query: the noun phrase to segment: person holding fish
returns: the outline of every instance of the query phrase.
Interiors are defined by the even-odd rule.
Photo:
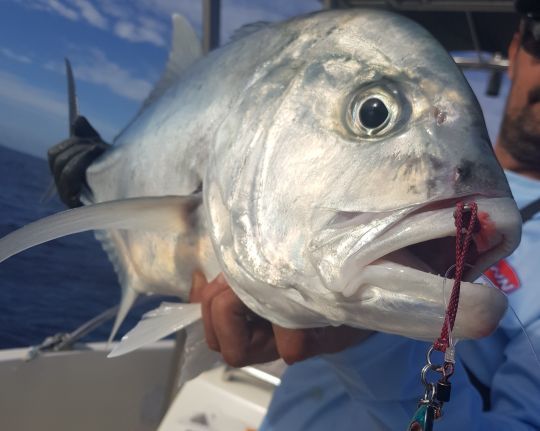
[[[357,287],[364,279],[355,278],[354,267],[347,267],[348,281],[331,270],[345,242],[335,242],[336,230],[343,229],[338,241],[354,240],[354,246],[365,233],[351,230],[355,223],[381,223],[385,232],[394,228],[379,217],[391,208],[375,208],[361,212],[353,206],[336,212],[310,244],[311,262],[320,271],[309,280],[324,282],[300,292],[280,285],[290,296],[271,295],[268,310],[237,281],[234,292],[222,275],[208,283],[203,273],[194,273],[190,301],[201,303],[204,332],[209,347],[220,353],[228,364],[239,366],[282,358],[291,365],[278,386],[261,430],[358,430],[404,429],[417,406],[422,390],[419,375],[429,344],[411,338],[426,339],[438,331],[439,310],[444,302],[444,283],[424,275],[408,285],[408,265],[428,273],[420,256],[446,254],[452,242],[432,242],[431,236],[412,252],[397,247],[384,252],[374,248],[385,260],[373,265],[366,261],[367,275],[375,279],[383,274],[386,284],[407,285],[414,294],[407,298],[405,289],[389,295],[383,289],[368,302],[359,300]],[[440,197],[464,197],[469,189],[475,190],[474,196],[489,195],[495,189],[501,193],[493,199],[503,205],[508,194],[490,155],[465,85],[424,33],[387,15],[373,13],[371,22],[394,23],[402,36],[426,44],[422,55],[432,60],[418,58],[400,73],[387,75],[386,53],[370,66],[381,81],[367,86],[349,100],[344,118],[349,128],[332,141],[339,145],[341,137],[355,134],[351,142],[391,142],[389,164],[395,168],[395,199],[406,199],[425,190],[441,198],[430,207],[405,204],[400,209],[410,212],[410,221],[427,207],[435,213],[448,202]],[[458,351],[464,363],[477,380],[491,387],[491,406],[484,412],[482,400],[459,365],[453,377],[452,401],[445,406],[444,417],[437,424],[438,430],[540,429],[540,368],[530,353],[526,335],[505,319],[500,329],[482,341],[459,342]],[[529,204],[540,190],[539,32],[537,2],[519,1],[518,8],[524,15],[522,25],[511,44],[509,75],[513,82],[496,151],[520,207]],[[97,188],[86,174],[96,157],[108,153],[108,147],[86,120],[78,116],[73,122],[72,137],[49,151],[49,162],[62,200],[71,207],[81,205],[81,189]],[[537,216],[525,225],[523,243],[512,256],[489,271],[496,283],[515,287],[508,300],[522,320],[533,346],[540,347],[540,316],[532,258],[538,247],[539,229]],[[458,322],[455,335],[474,339],[491,332],[505,309],[499,293],[472,283],[466,283],[463,314],[470,318]],[[400,139],[411,127],[413,142],[435,135],[463,149],[462,158],[451,167],[451,188],[444,160],[424,154],[412,143],[405,150]],[[314,63],[307,67],[298,88],[315,82],[335,88],[336,77],[350,70],[325,57],[325,67]],[[481,236],[491,228],[488,218],[483,217],[476,244],[478,255],[490,238]],[[387,171],[365,169],[361,175],[390,182]],[[354,253],[355,263],[370,258],[370,242]],[[443,275],[451,265],[443,255],[440,262],[430,261],[438,273]],[[430,298],[430,290],[413,290],[421,284],[435,283],[441,288]],[[350,321],[357,325],[312,325],[312,321],[329,321]],[[500,212],[508,214],[514,210],[491,209],[497,225],[505,224]],[[417,108],[407,104],[407,93],[411,91],[422,115],[414,117]],[[274,322],[262,317],[269,309],[281,311]],[[423,101],[426,94],[447,106],[443,109]],[[407,61],[399,46],[391,64]],[[425,60],[431,68],[423,67],[424,76],[416,76],[418,63]],[[340,172],[354,183],[360,171]],[[286,308],[294,309],[296,321],[286,320]],[[440,83],[444,80],[456,91],[446,94]],[[247,229],[233,235],[244,235],[239,242],[250,243]],[[289,70],[277,68],[270,77],[276,79]],[[432,176],[424,183],[421,168],[427,167]],[[381,150],[376,146],[370,158],[379,161]],[[304,119],[320,111],[307,109],[301,112]],[[330,38],[335,36],[337,24],[324,33]],[[370,35],[378,40],[383,37],[376,27]],[[434,149],[449,155],[434,142],[428,141]],[[377,297],[392,305],[386,308],[376,301]],[[419,222],[409,225],[403,232],[413,231]],[[220,263],[235,265],[237,261],[224,259]],[[475,289],[484,292],[473,302]],[[423,301],[422,314],[413,308]],[[406,167],[394,161],[402,155]],[[380,182],[375,181],[373,192],[379,191]],[[340,285],[340,292],[330,291],[335,284]],[[479,140],[466,141],[478,132]],[[314,171],[308,188],[318,177]],[[443,208],[450,217],[454,208]],[[361,190],[370,184],[354,185]],[[368,307],[375,301],[375,312]],[[340,59],[347,64],[351,56]],[[343,155],[345,162],[354,156]],[[486,204],[478,197],[479,207]],[[338,14],[326,16],[337,20]],[[516,232],[508,230],[509,239]],[[386,140],[377,138],[380,131]],[[319,121],[321,129],[328,124]],[[371,151],[367,145],[361,151]]]

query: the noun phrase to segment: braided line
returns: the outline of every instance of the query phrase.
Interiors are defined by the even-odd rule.
[[[456,230],[456,261],[454,282],[443,325],[440,336],[434,343],[434,348],[445,353],[449,343],[449,334],[453,329],[455,322],[459,301],[461,282],[466,261],[466,256],[470,246],[477,217],[478,208],[476,203],[470,203],[471,215],[468,225],[464,233],[463,220],[465,204],[462,202],[458,202],[456,210],[456,218],[455,222]]]

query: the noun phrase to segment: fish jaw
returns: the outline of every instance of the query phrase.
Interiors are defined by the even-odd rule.
[[[383,332],[392,333],[426,341],[433,341],[439,336],[444,322],[447,305],[452,289],[453,281],[433,274],[387,261],[380,261],[368,266],[364,269],[362,285],[351,295],[337,294],[337,306],[343,308],[348,325]],[[477,339],[488,335],[495,330],[507,307],[507,299],[503,292],[492,287],[479,283],[461,282],[460,299],[453,334],[453,338],[466,339]]]
[[[394,333],[418,339],[433,339],[442,326],[446,308],[446,302],[452,288],[452,280],[445,280],[444,275],[455,261],[455,230],[453,214],[455,209],[455,199],[431,204],[407,213],[402,213],[390,222],[366,243],[361,235],[356,244],[340,259],[343,263],[339,277],[333,278],[320,272],[327,268],[325,260],[319,258],[324,254],[335,266],[337,253],[342,252],[339,242],[324,245],[328,248],[323,252],[319,246],[318,252],[319,260],[315,262],[321,278],[326,287],[336,295],[334,322],[379,331]],[[495,329],[506,308],[506,299],[503,293],[492,287],[471,282],[498,260],[510,254],[519,244],[521,225],[520,215],[514,201],[509,197],[490,198],[470,197],[461,200],[477,202],[481,229],[473,238],[478,255],[474,263],[467,265],[461,290],[460,304],[456,320],[455,335],[460,338],[477,338],[487,335]],[[350,242],[351,235],[341,235],[341,244],[345,240]],[[435,259],[437,253],[445,254],[442,259]],[[424,243],[434,247],[432,252],[428,247],[422,248]],[[354,223],[354,219],[346,222],[350,225]]]

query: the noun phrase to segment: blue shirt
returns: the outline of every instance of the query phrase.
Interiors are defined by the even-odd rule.
[[[405,430],[416,409],[418,401],[423,392],[419,376],[429,344],[379,332],[362,343],[336,354],[313,358],[289,367],[275,393],[260,431],[304,431],[333,430],[346,431]],[[491,410],[483,413],[481,397],[469,381],[463,366],[458,362],[452,381],[452,400],[444,406],[444,416],[434,424],[436,431],[465,430],[471,431],[492,430],[518,431],[540,430],[540,365],[533,353],[529,341],[511,310],[518,315],[536,351],[540,353],[540,287],[535,273],[540,267],[540,213],[524,225],[522,242],[506,263],[517,275],[519,283],[509,283],[509,311],[494,334],[479,341],[460,342],[457,349],[460,360],[485,384],[491,387]],[[509,183],[519,207],[523,207],[540,196],[540,182],[507,171]]]

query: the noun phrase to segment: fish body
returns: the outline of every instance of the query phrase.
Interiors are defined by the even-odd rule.
[[[166,293],[188,299],[192,271],[201,268],[209,279],[222,271],[235,292],[250,309],[276,324],[296,328],[343,324],[424,339],[435,339],[442,325],[449,289],[441,276],[452,265],[455,203],[475,201],[478,205],[482,229],[474,237],[479,257],[465,275],[472,282],[483,270],[518,247],[520,232],[520,217],[502,171],[492,151],[480,108],[464,77],[444,49],[423,28],[399,15],[379,11],[344,10],[318,13],[267,26],[231,42],[201,59],[191,50],[189,63],[166,72],[166,86],[161,83],[136,117],[115,140],[114,146],[87,169],[88,190],[83,199],[87,205],[141,197],[182,196],[187,201],[177,209],[182,222],[179,230],[109,229],[97,233],[114,265],[124,288],[124,313],[137,293]],[[454,334],[461,338],[475,338],[491,333],[504,313],[507,301],[502,293],[485,285],[464,282]]]

